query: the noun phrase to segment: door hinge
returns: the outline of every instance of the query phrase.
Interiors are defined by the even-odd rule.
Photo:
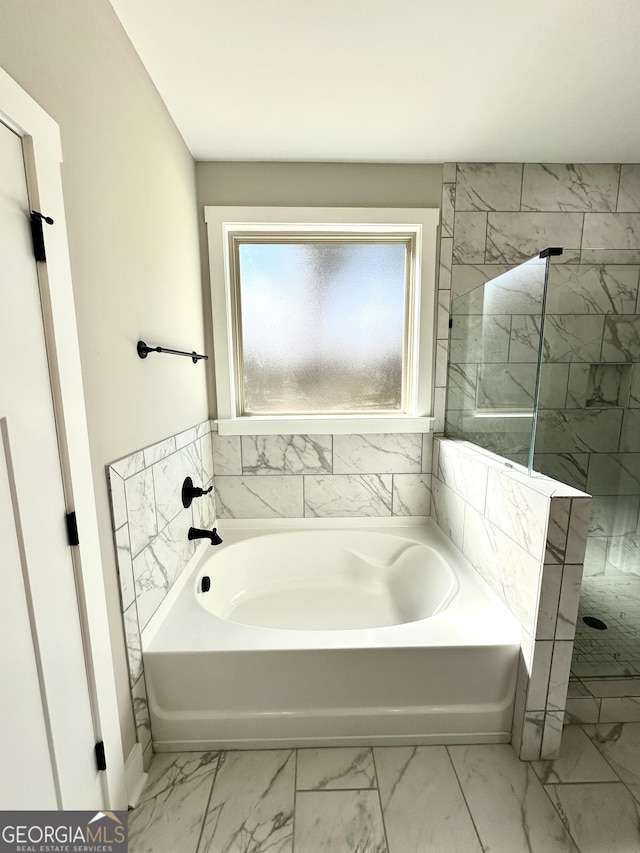
[[[31,230],[34,253],[36,261],[46,262],[46,255],[42,222],[44,221],[50,225],[54,224],[54,220],[35,210],[31,212]]]
[[[98,771],[106,771],[107,767],[104,743],[105,742],[101,741],[95,744],[95,752],[97,767]]]
[[[69,546],[75,546],[79,545],[79,541],[76,512],[66,513],[65,517],[67,532]]]

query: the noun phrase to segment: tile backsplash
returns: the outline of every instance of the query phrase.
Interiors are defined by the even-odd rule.
[[[311,435],[227,436],[213,435],[213,446],[216,502],[219,518],[281,518],[426,516],[430,515],[431,495],[430,485],[432,434],[393,434],[363,435]]]

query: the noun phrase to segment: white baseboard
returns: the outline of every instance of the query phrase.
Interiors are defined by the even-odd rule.
[[[148,778],[148,774],[144,772],[143,759],[143,754],[141,744],[136,743],[130,753],[125,764],[125,781],[128,798],[128,804],[130,808],[134,808],[137,804]]]

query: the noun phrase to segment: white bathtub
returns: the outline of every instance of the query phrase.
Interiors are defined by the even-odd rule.
[[[521,628],[457,550],[430,520],[418,526],[393,526],[377,520],[374,526],[279,529],[220,523],[223,546],[201,546],[198,558],[181,589],[175,588],[143,632],[143,653],[153,739],[156,750],[379,743],[509,742]],[[203,576],[211,579],[209,592],[201,592]]]

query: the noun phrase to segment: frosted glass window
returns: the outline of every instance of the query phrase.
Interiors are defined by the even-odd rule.
[[[409,240],[273,242],[245,241],[237,243],[236,318],[238,341],[238,393],[243,414],[399,413],[405,405]]]

